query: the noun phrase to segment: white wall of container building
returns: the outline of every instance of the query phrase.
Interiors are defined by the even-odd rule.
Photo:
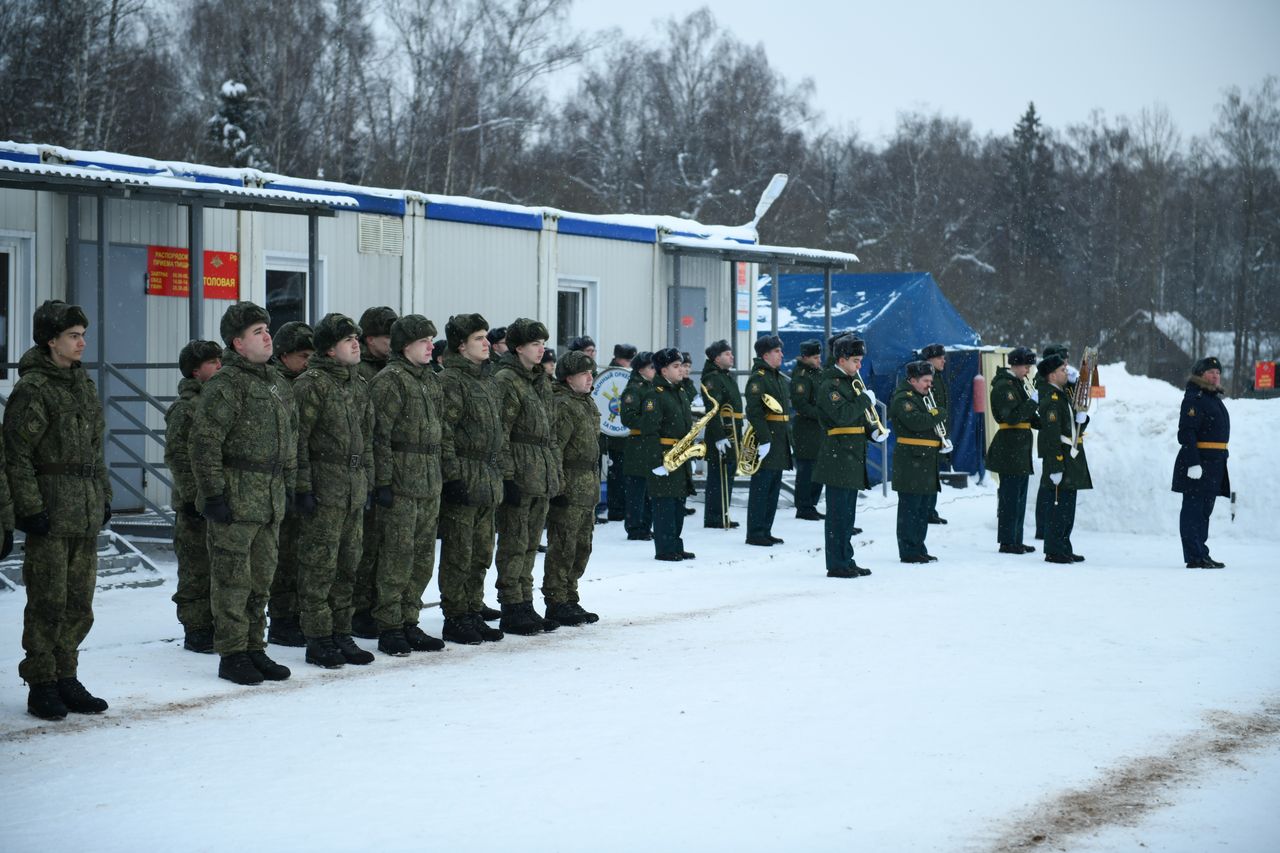
[[[505,325],[517,317],[544,317],[539,310],[540,245],[546,232],[410,217],[415,245],[413,286],[407,310],[425,315],[434,322],[442,338],[449,316],[462,313],[481,313],[492,326]]]
[[[651,293],[658,285],[655,274],[658,251],[655,244],[563,234],[555,234],[554,263],[556,288],[561,283],[588,283],[592,291],[591,321],[587,328],[593,332],[598,348],[597,356],[600,364],[606,364],[612,356],[613,345],[627,342],[642,350],[652,350],[657,340],[655,306]],[[557,334],[557,314],[553,300],[549,315],[544,317],[554,342]]]
[[[16,362],[31,344],[31,314],[44,300],[64,297],[66,257],[65,249],[66,215],[65,199],[58,194],[11,189],[0,189],[0,247],[11,253],[13,266],[11,274],[15,287],[11,297],[12,316],[9,323],[9,337],[4,360]],[[5,393],[16,379],[16,372],[11,371],[0,383]]]

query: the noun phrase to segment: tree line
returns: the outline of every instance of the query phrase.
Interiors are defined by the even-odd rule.
[[[889,139],[872,143],[852,129],[830,127],[815,108],[812,82],[792,83],[770,65],[765,45],[744,44],[704,9],[667,21],[648,39],[574,32],[566,25],[571,0],[75,0],[9,0],[0,10],[0,138],[267,170],[293,175],[597,212],[671,213],[713,223],[749,222],[757,198],[773,173],[788,172],[792,183],[760,227],[765,242],[854,251],[864,270],[929,270],[986,341],[1015,343],[1062,339],[1079,351],[1139,311],[1181,311],[1201,330],[1235,330],[1235,363],[1277,355],[1258,351],[1259,334],[1280,331],[1280,257],[1280,82],[1270,77],[1249,90],[1227,89],[1210,133],[1185,139],[1162,107],[1055,128],[1030,105],[1002,134],[978,134],[963,117],[904,111]],[[552,98],[552,83],[570,68],[578,81],[567,97]]]

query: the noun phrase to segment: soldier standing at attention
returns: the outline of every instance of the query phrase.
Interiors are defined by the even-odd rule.
[[[396,320],[391,329],[391,360],[368,387],[374,413],[373,453],[375,462],[374,499],[378,536],[374,616],[379,632],[378,650],[393,656],[406,656],[412,651],[439,651],[445,647],[442,641],[426,634],[418,625],[423,596],[434,571],[441,482],[440,447],[443,400],[438,379],[429,367],[436,327],[423,315],[410,314]]]
[[[693,401],[698,395],[698,388],[691,378],[692,366],[692,360],[689,352],[680,352],[682,372],[681,389],[690,412],[691,423],[695,420],[692,409]],[[687,516],[695,514],[697,509],[687,505],[687,499],[696,495],[693,472],[695,462],[690,462],[690,476],[687,483],[685,501],[682,502],[682,511]]]
[[[548,545],[542,590],[547,618],[563,625],[578,625],[598,622],[599,616],[582,608],[579,602],[578,585],[591,555],[594,524],[593,512],[598,492],[599,468],[598,436],[600,415],[591,395],[596,365],[591,358],[580,352],[568,352],[559,362],[553,392],[554,416],[554,439],[562,463],[562,485],[560,494],[551,497],[547,523]]]
[[[1067,383],[1067,364],[1060,356],[1052,355],[1041,361],[1037,367],[1038,375],[1045,377],[1049,386],[1048,393],[1041,393],[1038,405],[1039,428],[1038,452],[1043,461],[1042,488],[1047,487],[1053,492],[1053,501],[1048,508],[1045,520],[1045,561],[1055,563],[1083,562],[1084,557],[1074,553],[1070,537],[1074,525],[1077,491],[1092,488],[1082,436],[1089,420],[1085,412],[1076,412],[1069,395],[1064,389]]]
[[[889,412],[890,422],[897,435],[893,461],[892,488],[898,493],[897,536],[900,561],[906,563],[929,563],[938,559],[927,552],[925,542],[928,526],[929,507],[940,488],[938,472],[938,455],[942,444],[935,431],[936,425],[945,421],[945,414],[940,408],[927,408],[924,399],[932,387],[934,369],[928,361],[913,361],[906,365],[906,378],[900,381],[892,397]]]
[[[357,646],[351,636],[352,586],[362,550],[364,510],[373,487],[373,410],[366,381],[358,373],[360,327],[346,315],[330,312],[316,325],[313,338],[316,350],[293,387],[298,416],[296,508],[300,516],[298,540],[299,594],[302,631],[306,638],[306,662],[332,669],[348,663],[362,665],[373,662],[373,654]]]
[[[747,385],[745,416],[748,423],[754,429],[761,463],[759,470],[750,481],[746,543],[751,545],[770,546],[783,543],[783,539],[772,536],[772,526],[776,513],[783,471],[792,468],[792,457],[789,418],[791,407],[788,385],[779,370],[783,358],[782,341],[778,336],[764,336],[755,341],[756,358]],[[766,395],[771,396],[781,409],[781,413],[774,412],[763,402]]]
[[[942,417],[941,424],[950,431],[949,420],[949,391],[945,372],[946,356],[945,348],[940,344],[934,343],[928,345],[921,350],[920,358],[931,365],[933,372],[932,389],[936,406]],[[946,519],[942,518],[937,511],[938,492],[934,492],[929,499],[928,524],[947,524]],[[939,453],[938,458],[940,469],[944,465],[950,469],[950,456]]]
[[[498,327],[489,330],[487,336],[490,346],[490,350],[488,360],[495,365],[501,358],[509,352],[509,345],[507,341],[507,335],[508,331],[507,327]]]
[[[607,436],[601,433],[598,439],[602,455],[607,454],[608,462],[606,477],[607,521],[623,521],[626,517],[626,492],[624,462],[627,436]],[[607,366],[632,370],[632,360],[637,356],[637,348],[629,344],[618,344],[614,346],[614,357]]]
[[[854,534],[858,491],[869,487],[866,465],[867,436],[878,442],[886,441],[888,433],[877,430],[872,415],[874,403],[870,396],[854,389],[853,378],[858,374],[865,351],[865,343],[848,334],[836,340],[831,349],[834,364],[816,392],[818,417],[823,434],[818,460],[816,480],[827,486],[827,513],[825,519],[825,552],[828,577],[852,578],[870,575],[871,571],[856,565],[852,541]]]
[[[3,423],[8,490],[0,498],[6,506],[11,492],[13,506],[2,508],[6,547],[11,547],[13,523],[26,534],[23,579],[27,594],[22,641],[26,654],[19,666],[19,676],[29,685],[28,712],[41,719],[61,720],[69,713],[100,713],[108,709],[107,701],[91,695],[78,679],[78,648],[93,624],[93,602],[97,565],[96,535],[110,518],[111,492],[103,452],[105,423],[96,388],[81,365],[88,319],[81,307],[54,300],[43,303],[33,315],[34,346],[21,355],[19,377],[7,404]]]
[[[656,372],[652,352],[639,352],[632,362],[632,373],[624,389],[620,409],[621,422],[631,431],[626,440],[627,444],[624,460],[626,507],[625,527],[628,540],[653,540],[652,501],[648,492],[647,477],[652,466],[648,464],[652,454],[647,446],[654,442],[641,433],[640,425],[644,410],[644,403],[651,391]]]
[[[269,618],[268,643],[289,647],[302,647],[306,645],[300,622],[300,612],[297,589],[298,577],[297,548],[299,517],[291,501],[286,507],[284,518],[280,526],[279,535],[277,568],[272,581],[268,610]],[[271,363],[290,385],[305,371],[307,362],[314,352],[313,331],[310,325],[299,321],[291,321],[282,325],[273,338],[273,355]]]
[[[1210,557],[1207,546],[1209,522],[1217,496],[1229,497],[1231,493],[1227,468],[1230,421],[1223,400],[1224,390],[1221,385],[1221,364],[1215,357],[1206,357],[1197,361],[1189,378],[1180,411],[1178,434],[1180,449],[1175,463],[1172,490],[1182,494],[1180,530],[1186,568],[1221,569],[1226,565]]]
[[[545,347],[541,363],[544,371],[550,379],[554,380],[557,357],[555,349],[550,347]]]
[[[595,361],[597,348],[593,339],[588,335],[583,335],[573,339],[569,345],[569,351],[582,351]]]
[[[191,469],[190,430],[198,396],[204,383],[221,368],[222,347],[217,342],[194,340],[184,346],[179,355],[180,380],[178,388],[179,396],[166,412],[165,461],[173,481],[172,506],[175,510],[174,549],[177,562],[177,587],[172,599],[177,607],[177,616],[184,629],[184,649],[211,655],[214,651],[214,633],[210,594],[209,561],[205,521],[196,507],[196,488]]]
[[[1034,512],[1035,520],[1035,538],[1042,541],[1045,537],[1045,522],[1049,508],[1054,503],[1054,488],[1043,479],[1038,487]],[[1074,369],[1069,364],[1069,349],[1063,344],[1050,344],[1043,349],[1041,358],[1045,359],[1057,355],[1067,366],[1067,384],[1063,389],[1070,395],[1074,381],[1070,378]],[[1051,389],[1047,378],[1038,372],[1033,383],[1040,399],[1049,395]]]
[[[643,437],[649,439],[644,443],[649,471],[646,488],[653,502],[653,539],[655,546],[655,560],[677,561],[695,558],[694,553],[685,550],[681,536],[684,523],[683,505],[691,475],[692,462],[686,462],[669,472],[663,464],[664,454],[692,429],[688,404],[680,387],[683,369],[679,350],[667,348],[652,354],[657,373],[652,390],[642,401],[639,428]]]
[[[251,302],[237,302],[226,309],[219,328],[226,346],[222,358],[223,368],[203,386],[191,429],[191,446],[201,448],[191,459],[200,506],[207,523],[216,653],[220,654],[219,677],[244,685],[289,678],[289,669],[271,660],[265,653],[266,605],[277,561],[278,531],[296,480],[296,414],[289,385],[268,362],[273,352],[267,311]]]
[[[365,510],[363,520],[363,548],[352,591],[352,634],[363,639],[378,639],[378,630],[371,613],[374,597],[374,576],[377,559],[376,549],[379,541],[375,525],[375,511],[370,507]],[[367,308],[360,317],[359,326],[361,331],[359,375],[369,383],[387,364],[391,354],[390,333],[392,325],[399,315],[389,305]]]
[[[447,339],[438,339],[434,341],[431,359],[431,366],[432,372],[438,374],[443,370],[442,359],[447,350]]]
[[[497,511],[497,585],[502,613],[500,627],[502,631],[526,636],[555,629],[558,624],[539,615],[533,605],[533,569],[545,524],[550,498],[561,493],[560,461],[552,427],[553,411],[551,382],[540,364],[549,330],[537,320],[519,318],[508,327],[508,353],[501,358],[493,375],[500,399],[501,425],[508,441],[513,470],[503,483],[503,499]]]
[[[731,372],[734,365],[734,354],[728,341],[723,339],[708,346],[705,351],[707,359],[701,374],[704,402],[711,405],[708,395],[721,407],[730,406],[730,414],[712,419],[705,429],[705,440],[707,447],[707,482],[705,493],[704,527],[720,529],[738,528],[739,523],[728,518],[736,473],[737,459],[736,452],[743,413],[743,400],[737,381]]]
[[[821,494],[823,481],[815,482],[813,477],[814,465],[822,445],[824,432],[819,422],[817,392],[820,379],[822,344],[817,340],[809,340],[800,344],[800,353],[791,376],[790,394],[796,413],[794,431],[796,480],[795,485],[796,518],[806,520],[821,520],[825,517],[817,508],[817,502]]]
[[[990,389],[990,409],[999,429],[987,449],[986,467],[999,475],[997,521],[997,530],[1000,553],[1021,554],[1035,552],[1035,547],[1022,544],[1029,476],[1033,473],[1032,460],[1033,428],[1039,429],[1037,410],[1039,391],[1026,391],[1025,379],[1036,360],[1034,352],[1027,347],[1017,347],[1008,356],[1009,367],[998,367]]]
[[[453,315],[445,325],[448,344],[443,370],[439,375],[444,403],[441,438],[442,505],[440,515],[441,543],[439,582],[444,617],[443,640],[467,645],[503,639],[503,631],[488,627],[482,618],[484,579],[494,554],[496,508],[504,496],[504,482],[514,475],[509,449],[502,423],[500,392],[488,374],[488,322],[479,314]]]

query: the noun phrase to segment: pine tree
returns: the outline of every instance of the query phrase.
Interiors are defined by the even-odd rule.
[[[220,108],[207,124],[209,137],[215,148],[222,155],[225,165],[269,170],[271,165],[255,140],[259,138],[265,124],[265,110],[261,100],[250,96],[248,86],[234,80],[226,80],[220,88]]]

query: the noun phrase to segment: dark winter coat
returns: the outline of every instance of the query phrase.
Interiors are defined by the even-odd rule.
[[[647,455],[644,463],[648,473],[648,495],[654,498],[684,498],[692,481],[692,462],[687,462],[664,477],[652,473],[653,469],[663,464],[663,458],[676,442],[685,437],[693,426],[689,406],[679,385],[670,384],[659,373],[654,379],[652,391],[642,401],[639,425],[642,435],[648,440],[642,445]]]
[[[937,459],[942,445],[935,429],[936,425],[943,422],[945,415],[940,409],[927,407],[923,398],[904,377],[894,390],[889,408],[889,416],[894,434],[895,445],[893,458],[892,487],[894,491],[912,494],[932,494],[940,491]]]
[[[444,402],[441,438],[441,476],[445,482],[460,481],[466,488],[468,506],[496,507],[503,500],[503,481],[512,477],[513,467],[506,435],[501,419],[501,394],[490,376],[488,362],[476,364],[456,352],[449,352],[443,357],[444,369],[438,376]]]
[[[866,464],[867,441],[873,428],[868,412],[873,406],[870,396],[854,390],[852,378],[836,367],[820,372],[821,378],[814,393],[819,428],[822,432],[822,439],[814,470],[813,481],[837,488],[859,490],[869,486]]]
[[[796,413],[792,435],[793,435],[796,459],[817,459],[823,443],[824,430],[820,423],[818,393],[818,386],[821,381],[822,370],[810,367],[798,360],[791,376],[790,389],[791,401]]]
[[[553,437],[552,381],[540,364],[525,369],[516,353],[508,352],[502,356],[493,372],[493,381],[500,397],[501,421],[508,440],[514,472],[512,478],[525,496],[553,497],[561,493],[559,452]]]
[[[791,402],[788,382],[779,371],[771,367],[760,358],[755,358],[747,384],[745,417],[749,425],[753,427],[758,447],[770,442],[770,453],[762,459],[761,470],[791,470],[792,458],[790,420]],[[767,394],[775,398],[781,407],[783,414],[776,414],[768,410],[763,403],[763,397]]]
[[[397,353],[368,386],[374,414],[373,450],[375,486],[391,485],[394,494],[417,498],[433,497],[439,495],[442,484],[440,463],[443,398],[437,375],[427,366],[413,364]]]
[[[1049,384],[1047,393],[1041,393],[1038,410],[1039,428],[1037,451],[1043,461],[1041,484],[1042,488],[1055,489],[1049,476],[1060,471],[1064,474],[1058,489],[1091,490],[1092,484],[1084,446],[1084,434],[1088,421],[1077,426],[1074,433],[1077,452],[1073,457],[1071,452],[1075,409],[1067,392]]]
[[[1034,442],[1033,429],[1038,429],[1037,403],[1027,394],[1023,382],[1015,377],[1007,367],[999,367],[992,382],[989,398],[992,416],[1000,426],[987,449],[986,466],[988,470],[1004,475],[1015,476],[1027,476],[1033,473],[1032,450]]]
[[[730,371],[718,368],[710,358],[704,366],[700,378],[702,385],[705,389],[704,402],[708,393],[712,396],[720,408],[728,404],[733,410],[732,416],[722,418],[718,417],[709,422],[705,429],[705,440],[710,449],[720,440],[732,437],[729,426],[741,436],[743,412],[743,399],[737,380]]]
[[[1188,381],[1181,406],[1178,430],[1179,451],[1175,463],[1171,490],[1178,492],[1229,497],[1231,492],[1227,467],[1230,426],[1229,416],[1223,401],[1223,388],[1207,383],[1202,377],[1192,376]],[[1192,480],[1186,476],[1187,468],[1198,464],[1204,470],[1199,480]]]
[[[360,375],[357,367],[343,365],[331,357],[317,352],[308,359],[308,368],[292,385],[298,414],[297,469],[297,492],[313,493],[318,501],[329,506],[362,506],[373,487],[374,465],[372,446],[374,419],[367,383]]]
[[[644,378],[638,371],[633,371],[623,393],[620,409],[620,417],[623,424],[630,430],[624,455],[623,473],[628,476],[646,477],[653,466],[648,464],[652,454],[650,445],[657,445],[657,436],[644,436],[639,428],[643,412],[643,404],[652,391],[652,383]]]

